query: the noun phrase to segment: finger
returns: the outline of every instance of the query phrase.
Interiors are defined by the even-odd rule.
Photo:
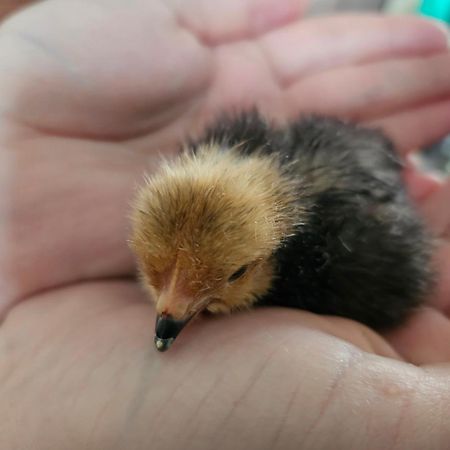
[[[405,110],[386,115],[386,117],[370,121],[367,124],[374,127],[381,128],[391,137],[401,152],[406,153],[425,147],[434,143],[450,132],[450,99],[440,98],[436,97],[436,100],[424,105],[417,105]]]
[[[450,239],[445,237],[445,220],[450,220],[446,212],[449,208],[443,207],[448,201],[448,194],[446,191],[446,181],[421,171],[417,168],[417,164],[411,162],[409,157],[407,162],[405,174],[405,179],[410,195],[422,209],[423,215],[428,222],[432,232],[444,235],[443,238],[438,238],[434,243],[434,251],[432,267],[435,272],[435,285],[428,300],[429,304],[438,310],[448,315],[450,314]],[[437,195],[437,203],[431,200]]]
[[[436,249],[434,257],[434,266],[436,269],[436,289],[433,295],[433,304],[450,316],[450,214],[449,202],[450,196],[450,180],[447,180],[442,186],[430,195],[419,205],[423,215],[433,233],[437,238],[435,245]]]
[[[307,0],[233,0],[225,2],[213,2],[206,0],[195,0],[187,2],[172,0],[170,3],[180,23],[194,33],[205,45],[219,45],[232,41],[247,39],[284,25],[298,19],[306,8]]]
[[[450,179],[447,179],[445,183],[427,198],[420,206],[421,210],[431,229],[435,235],[443,240],[450,241]]]
[[[434,52],[443,51],[447,48],[446,35],[430,21],[409,17],[392,17],[364,15],[345,16],[311,19],[296,23],[260,38],[261,47],[276,78],[282,86],[287,87],[307,76],[338,67],[344,67],[386,59],[405,57],[423,56]],[[351,85],[351,90],[356,86]]]
[[[401,355],[407,360],[417,365],[432,364],[444,362],[450,362],[450,320],[442,313],[432,308],[423,308],[410,318],[405,325],[396,330],[385,334],[387,339],[400,355]]]
[[[441,188],[444,182],[442,178],[433,173],[422,171],[417,163],[413,161],[412,157],[410,157],[405,159],[403,174],[404,180],[410,196],[416,203],[423,202],[434,192]]]
[[[450,97],[450,53],[446,52],[435,56],[378,62],[354,67],[346,67],[328,71],[300,81],[287,89],[286,96],[293,111],[300,106],[301,110],[335,115],[354,120],[367,120],[388,115],[400,110],[404,110],[424,103]]]
[[[4,19],[5,17],[13,12],[19,8],[32,3],[36,0],[2,0],[2,2],[0,5],[0,20]]]
[[[443,312],[450,318],[450,241],[446,240],[441,240],[436,244],[437,248],[434,257],[434,265],[436,272],[436,284],[431,301],[434,307]]]

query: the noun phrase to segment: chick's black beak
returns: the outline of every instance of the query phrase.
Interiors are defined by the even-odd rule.
[[[191,315],[184,319],[180,320],[176,320],[171,315],[162,314],[157,316],[155,328],[155,335],[154,340],[156,349],[161,352],[164,352],[169,349],[178,335],[185,326],[190,320],[194,316]]]

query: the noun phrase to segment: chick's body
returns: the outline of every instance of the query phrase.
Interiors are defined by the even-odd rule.
[[[328,118],[316,117],[305,118],[280,128],[270,126],[255,113],[219,121],[175,163],[170,164],[143,187],[136,202],[133,243],[145,283],[156,297],[158,313],[180,318],[197,311],[195,304],[213,311],[226,311],[258,303],[306,309],[321,314],[334,314],[351,318],[376,328],[395,326],[421,302],[430,286],[429,243],[421,222],[412,207],[402,185],[400,164],[391,143],[380,133]]]

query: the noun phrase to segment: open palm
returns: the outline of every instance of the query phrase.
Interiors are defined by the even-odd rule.
[[[428,307],[390,336],[381,337],[361,325],[345,319],[320,317],[305,312],[273,309],[226,317],[200,320],[186,330],[169,353],[160,356],[152,347],[154,311],[133,279],[134,265],[126,244],[128,204],[144,172],[154,170],[162,156],[173,153],[181,139],[199,132],[219,111],[256,105],[268,115],[280,120],[310,111],[333,114],[384,127],[403,152],[431,142],[450,131],[450,59],[444,35],[424,20],[347,16],[302,21],[302,3],[296,0],[233,0],[228,2],[135,0],[128,2],[47,0],[5,22],[0,29],[0,247],[1,310],[5,319],[0,332],[1,403],[10,407],[0,411],[5,428],[0,437],[2,448],[74,449],[173,448],[330,448],[426,448],[445,448],[450,436],[450,428],[438,413],[450,407],[449,366],[417,368],[400,359],[420,364],[450,361],[449,337],[450,275],[444,261],[450,256],[448,202],[450,185],[436,185],[410,172],[410,186],[434,232],[441,237],[435,256],[439,267],[439,284]]]

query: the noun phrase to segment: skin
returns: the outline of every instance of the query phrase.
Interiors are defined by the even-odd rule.
[[[450,183],[439,183],[409,168],[407,174],[408,185],[438,241],[435,258],[440,281],[427,306],[397,331],[383,337],[352,321],[287,310],[264,310],[227,317],[200,319],[184,331],[168,354],[158,354],[152,346],[154,310],[133,278],[134,264],[126,244],[128,203],[144,169],[151,171],[158,165],[158,152],[170,155],[182,135],[201,128],[216,109],[245,106],[256,101],[262,109],[281,119],[312,109],[383,126],[404,153],[450,133],[450,58],[442,32],[421,20],[347,16],[310,20],[301,18],[306,5],[297,0],[233,0],[213,4],[199,0],[178,2],[140,1],[120,1],[45,1],[11,18],[0,29],[0,273],[2,324],[0,331],[0,449],[211,449],[267,448],[400,449],[447,448],[449,440],[450,362],[450,274],[448,264],[450,253]]]
[[[5,17],[10,14],[14,13],[16,11],[21,7],[26,6],[31,3],[33,3],[29,0],[3,0],[1,5],[0,6],[0,19]]]

